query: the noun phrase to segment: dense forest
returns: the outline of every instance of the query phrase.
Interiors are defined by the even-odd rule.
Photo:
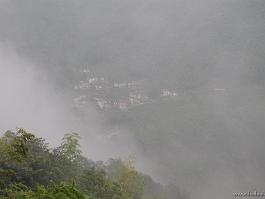
[[[115,159],[111,159],[106,162],[101,161],[93,162],[82,155],[79,142],[80,136],[76,133],[67,134],[63,137],[61,145],[55,148],[51,149],[43,138],[39,138],[23,129],[19,128],[17,132],[7,131],[0,139],[0,199],[179,199],[188,198],[187,194],[181,192],[178,188],[173,185],[164,186],[153,181],[151,177],[137,171],[134,166],[134,158],[129,156],[127,160]]]

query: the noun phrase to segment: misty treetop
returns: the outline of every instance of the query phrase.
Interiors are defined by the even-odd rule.
[[[96,199],[180,199],[188,197],[181,193],[177,187],[171,185],[164,187],[160,184],[153,181],[152,178],[137,171],[133,165],[133,158],[124,161],[119,159],[110,159],[107,163],[99,162],[94,162],[83,156],[79,143],[80,136],[76,133],[64,134],[61,145],[53,149],[50,148],[43,138],[39,138],[23,129],[19,128],[16,132],[7,131],[0,139],[0,199]]]

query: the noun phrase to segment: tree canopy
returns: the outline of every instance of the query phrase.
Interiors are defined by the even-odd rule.
[[[80,136],[76,133],[64,134],[61,145],[51,150],[44,139],[36,137],[34,134],[29,133],[23,129],[19,128],[16,132],[7,131],[0,139],[0,199],[183,199],[188,197],[182,197],[176,187],[172,186],[168,188],[161,185],[153,181],[152,178],[137,171],[134,166],[133,158],[127,158],[129,160],[111,159],[107,162],[93,162],[82,155],[79,142]]]

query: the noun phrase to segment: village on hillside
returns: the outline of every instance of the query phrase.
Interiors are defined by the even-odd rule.
[[[127,111],[137,106],[140,106],[148,103],[152,103],[164,98],[177,98],[178,96],[177,92],[169,89],[163,89],[159,90],[157,95],[151,95],[150,92],[146,86],[146,82],[149,80],[143,79],[134,80],[126,81],[119,81],[111,80],[106,77],[99,77],[92,72],[88,69],[83,69],[85,70],[80,71],[84,78],[78,82],[79,83],[73,87],[77,95],[74,99],[75,106],[79,107],[83,107],[92,101],[96,106],[99,109],[103,111],[117,110],[122,111]]]

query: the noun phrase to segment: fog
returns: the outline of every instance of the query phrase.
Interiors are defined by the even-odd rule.
[[[46,139],[53,145],[50,147],[58,146],[61,142],[62,137],[67,133],[76,132],[81,135],[83,148],[87,156],[95,160],[106,160],[111,157],[125,157],[135,153],[135,148],[130,147],[130,143],[126,143],[126,147],[121,142],[118,149],[109,138],[114,129],[104,130],[104,120],[98,114],[93,106],[89,104],[89,110],[87,107],[85,114],[85,118],[81,118],[81,116],[75,113],[72,107],[71,101],[69,100],[70,96],[55,89],[49,80],[47,73],[32,63],[27,59],[22,58],[16,53],[12,47],[2,45],[0,52],[0,66],[1,72],[0,76],[1,86],[1,103],[0,107],[1,111],[0,129],[2,133],[8,130],[16,131],[16,128],[24,128],[37,135]],[[102,145],[108,146],[108,150],[103,149]],[[128,140],[129,136],[122,139]],[[119,152],[123,148],[123,153]]]
[[[261,0],[206,0],[202,1],[188,0],[144,0],[107,0],[81,0],[77,1],[63,0],[0,0],[0,132],[18,127],[23,127],[45,138],[54,145],[58,145],[64,133],[73,132],[80,133],[83,150],[88,157],[97,160],[105,160],[111,157],[125,157],[131,154],[135,155],[138,168],[163,183],[173,183],[190,194],[192,198],[204,199],[213,198],[233,198],[233,192],[264,191],[264,155],[265,83],[265,63],[264,59],[265,47],[265,2]],[[147,79],[152,90],[164,88],[175,89],[179,96],[177,100],[148,104],[117,115],[99,111],[91,100],[85,108],[77,111],[73,106],[74,86],[82,79],[78,71],[88,68],[101,76],[116,80]]]

